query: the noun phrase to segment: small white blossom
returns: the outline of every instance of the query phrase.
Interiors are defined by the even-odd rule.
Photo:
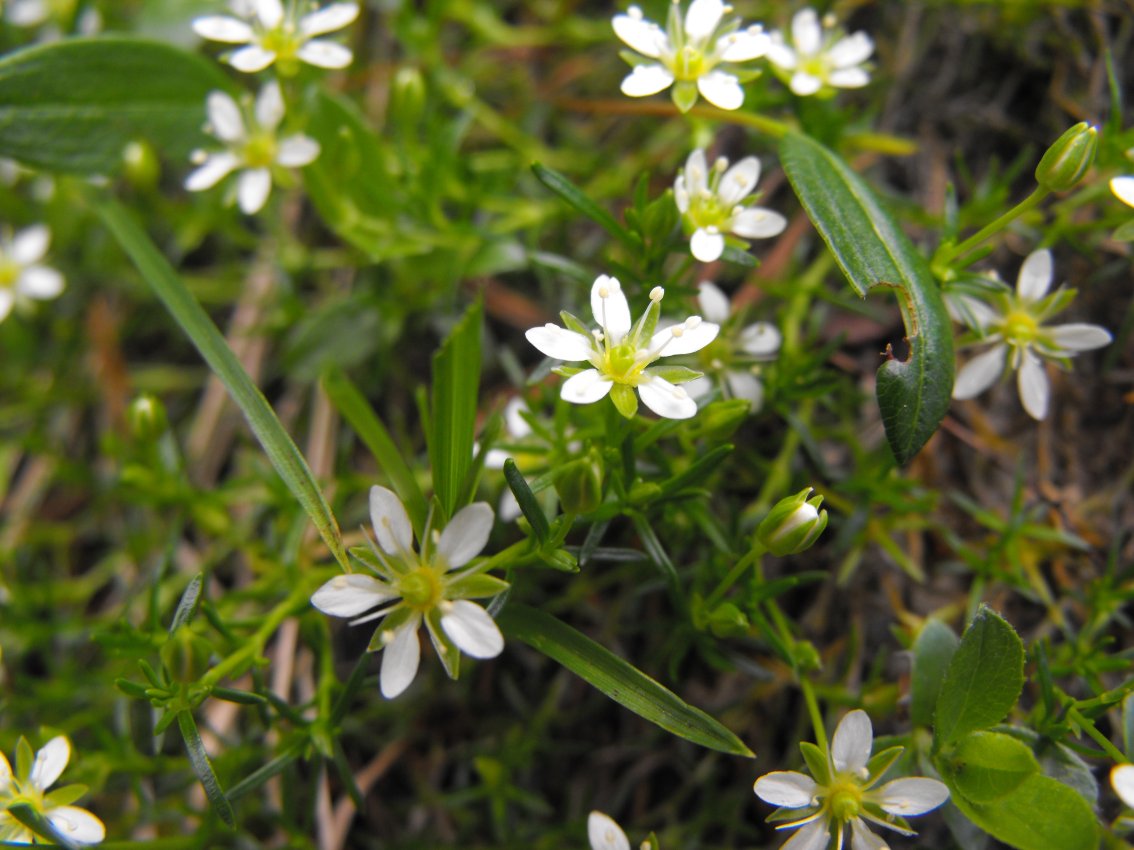
[[[38,263],[45,255],[50,242],[50,230],[44,225],[36,225],[16,232],[14,236],[7,233],[0,233],[0,321],[7,317],[14,307],[30,300],[42,300],[56,298],[64,289],[64,279],[60,272]]]
[[[938,780],[920,777],[900,778],[875,788],[884,770],[872,777],[868,768],[873,742],[872,723],[864,711],[856,710],[847,714],[836,728],[827,757],[826,776],[814,778],[794,771],[776,771],[760,777],[754,785],[755,794],[766,802],[784,809],[800,809],[801,818],[777,825],[777,829],[800,829],[784,846],[782,850],[824,850],[833,835],[835,850],[842,850],[847,837],[853,850],[882,850],[888,846],[869,829],[868,821],[908,836],[916,834],[905,826],[902,818],[924,814],[942,805],[949,797],[948,788]],[[891,763],[900,755],[901,748],[896,748]]]
[[[780,214],[765,208],[744,205],[744,200],[754,191],[760,175],[760,165],[757,157],[746,157],[729,168],[727,159],[718,158],[710,170],[707,165],[704,150],[696,149],[689,156],[685,166],[676,176],[674,188],[675,204],[682,215],[686,231],[691,233],[691,252],[700,262],[713,262],[723,254],[727,232],[746,239],[774,237],[786,228],[786,219]]]
[[[1109,185],[1113,194],[1121,201],[1129,206],[1134,207],[1134,175],[1113,177],[1109,182]]]
[[[353,59],[350,49],[340,44],[315,37],[342,29],[358,18],[360,7],[356,2],[337,2],[299,17],[299,12],[305,4],[292,0],[285,9],[281,0],[234,0],[232,7],[237,17],[220,15],[197,18],[193,22],[193,29],[203,38],[229,44],[245,45],[227,57],[227,61],[238,70],[247,73],[260,72],[274,63],[283,75],[292,75],[298,71],[300,62],[327,69],[339,69],[347,67]]]
[[[1044,327],[1043,322],[1069,304],[1076,292],[1062,287],[1048,296],[1053,277],[1053,266],[1051,252],[1045,249],[1031,253],[1025,260],[1020,270],[1015,293],[1005,289],[994,296],[994,304],[986,304],[973,297],[963,298],[968,320],[979,336],[979,342],[993,343],[992,347],[967,362],[957,374],[952,396],[957,399],[970,399],[989,388],[1006,369],[1017,371],[1017,385],[1022,404],[1029,415],[1038,420],[1044,419],[1048,413],[1050,386],[1042,361],[1046,359],[1068,369],[1070,358],[1083,351],[1093,350],[1108,344],[1112,338],[1108,330],[1096,325],[1081,323]]]
[[[735,110],[743,104],[744,96],[741,81],[733,69],[734,65],[764,56],[770,40],[759,24],[740,29],[740,20],[724,18],[732,9],[720,0],[693,0],[682,20],[678,0],[672,0],[665,32],[655,23],[644,18],[639,7],[631,6],[626,13],[614,16],[612,24],[617,36],[637,53],[651,61],[636,65],[621,84],[622,93],[634,97],[650,96],[674,85],[673,101],[684,113],[696,103],[698,93],[720,109]]]
[[[414,552],[412,527],[404,507],[393,491],[376,485],[369,490],[370,512],[378,547],[371,547],[376,562],[369,564],[380,577],[357,573],[340,575],[325,583],[312,597],[312,604],[326,615],[351,618],[372,610],[371,614],[353,621],[351,625],[383,618],[370,642],[371,651],[384,650],[380,674],[381,693],[389,699],[400,695],[414,680],[420,661],[419,627],[424,622],[434,647],[450,676],[456,678],[459,650],[476,659],[494,658],[503,651],[503,637],[488,611],[466,598],[496,595],[508,586],[502,581],[482,574],[474,568],[462,570],[486,545],[494,520],[492,509],[484,502],[473,503],[458,511],[439,535],[425,533],[420,553]]]
[[[70,745],[65,737],[59,736],[50,740],[36,754],[27,776],[15,776],[6,757],[0,752],[0,841],[29,844],[38,842],[35,835],[5,810],[15,803],[28,803],[61,834],[80,844],[95,844],[105,839],[105,828],[100,819],[87,810],[75,806],[54,804],[52,798],[75,800],[82,794],[82,786],[67,786],[50,793],[46,790],[51,787],[63,772],[70,758]],[[20,746],[25,747],[29,759],[32,750],[21,737]]]
[[[1113,789],[1126,807],[1134,809],[1134,764],[1127,763],[1114,766],[1111,772],[1110,778]]]
[[[592,850],[630,850],[629,840],[618,824],[610,817],[600,811],[592,811],[588,817],[588,837]]]
[[[234,100],[224,92],[213,91],[207,97],[208,130],[227,146],[225,150],[211,153],[195,151],[192,158],[199,166],[185,180],[185,188],[190,191],[202,191],[212,187],[234,171],[239,170],[236,187],[236,196],[241,210],[248,215],[258,212],[264,205],[271,191],[273,166],[302,167],[314,162],[320,151],[318,143],[305,135],[297,134],[278,139],[276,132],[284,116],[284,104],[279,84],[273,80],[264,86],[257,99],[252,114],[246,116]]]
[[[616,279],[602,274],[594,282],[591,293],[591,309],[599,328],[588,334],[580,321],[566,312],[562,315],[571,330],[551,324],[526,331],[527,340],[546,356],[570,362],[587,361],[593,368],[563,370],[570,376],[561,389],[561,397],[570,403],[585,404],[596,402],[609,395],[623,416],[632,417],[638,409],[634,389],[647,407],[660,416],[675,419],[691,418],[697,411],[697,404],[683,388],[675,385],[700,375],[682,367],[650,367],[658,358],[695,352],[711,343],[720,328],[695,316],[661,330],[656,330],[663,291],[657,286],[650,292],[650,305],[638,322],[632,325],[629,305]]]
[[[837,88],[856,88],[864,86],[869,82],[869,73],[863,65],[873,52],[873,41],[865,32],[859,32],[845,36],[835,25],[832,18],[826,16],[821,22],[814,9],[806,8],[795,14],[792,21],[790,43],[780,31],[773,31],[766,57],[796,95],[807,96]]]
[[[6,20],[12,25],[22,27],[30,27],[37,26],[47,20],[51,13],[51,8],[47,0],[9,0],[5,15]]]

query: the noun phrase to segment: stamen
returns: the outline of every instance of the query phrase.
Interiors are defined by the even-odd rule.
[[[652,302],[660,302],[664,295],[664,290],[661,286],[656,286],[650,290],[649,297]]]
[[[370,622],[383,617],[397,605],[395,604],[377,610],[364,616],[348,622],[349,627]]]
[[[191,163],[195,165],[199,165],[204,163],[208,156],[206,152],[200,148],[191,152],[190,159]]]
[[[685,329],[683,325],[677,325],[670,329],[671,334],[671,338],[680,338],[684,333]]]
[[[698,327],[702,321],[701,317],[696,315],[687,318],[683,324],[683,325],[686,330],[692,330]]]

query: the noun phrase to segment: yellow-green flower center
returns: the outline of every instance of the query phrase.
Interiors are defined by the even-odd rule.
[[[617,383],[635,386],[639,383],[643,369],[648,365],[647,361],[636,357],[638,352],[633,345],[627,341],[615,346],[604,353],[602,372],[606,378]]]
[[[251,168],[268,168],[274,164],[277,154],[277,145],[274,135],[268,132],[262,132],[253,135],[245,142],[242,152],[244,163]]]
[[[832,818],[840,822],[846,822],[859,815],[862,808],[863,791],[860,785],[854,781],[843,779],[835,782],[830,788],[827,803]]]
[[[715,193],[695,196],[691,198],[687,216],[696,228],[716,227],[724,231],[724,229],[732,210],[724,205]]]
[[[443,599],[443,585],[439,571],[429,565],[421,565],[399,579],[398,591],[403,600],[410,608],[423,613],[430,611]]]
[[[678,80],[695,81],[712,69],[702,51],[692,46],[687,45],[675,54],[671,71]]]
[[[1035,340],[1039,327],[1038,323],[1026,310],[1016,309],[1005,315],[1003,323],[1003,334],[1006,340],[1020,344],[1025,344]]]
[[[298,52],[303,42],[296,34],[294,22],[286,21],[274,29],[266,31],[260,36],[260,45],[263,49],[276,54],[276,67],[280,74],[286,77],[294,76],[299,71],[300,63],[297,57]]]
[[[22,269],[20,265],[0,254],[0,289],[4,289],[13,287],[20,276]]]

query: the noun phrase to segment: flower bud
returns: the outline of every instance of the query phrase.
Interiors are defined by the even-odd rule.
[[[131,433],[137,441],[148,442],[155,440],[164,433],[168,425],[166,413],[163,405],[158,399],[150,395],[146,394],[140,396],[133,401],[128,409],[127,417]]]
[[[135,186],[140,188],[151,189],[155,187],[160,177],[161,172],[160,163],[152,145],[142,139],[128,143],[124,148],[122,154],[125,177]]]
[[[1041,159],[1035,171],[1035,179],[1040,186],[1053,191],[1065,191],[1071,189],[1081,180],[1093,163],[1098,143],[1097,128],[1085,122],[1081,122],[1066,131],[1050,146]]]
[[[773,555],[782,556],[799,553],[811,547],[826,527],[828,519],[827,512],[819,510],[822,500],[822,495],[807,499],[813,488],[809,487],[779,502],[757,528],[757,538]]]
[[[390,120],[391,124],[403,129],[416,127],[423,113],[426,100],[426,83],[421,71],[413,67],[405,66],[398,69],[394,76],[391,92]]]
[[[596,509],[602,500],[602,484],[603,470],[596,457],[589,456],[570,462],[562,467],[555,479],[554,485],[564,511],[573,514],[584,514]]]

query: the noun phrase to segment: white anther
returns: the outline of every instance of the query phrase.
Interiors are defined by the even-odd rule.
[[[656,286],[650,290],[649,297],[652,302],[659,302],[664,297],[664,290],[661,286]]]
[[[592,334],[596,342],[602,342],[605,337],[603,331],[599,329],[592,330]]]
[[[443,615],[447,615],[451,613],[454,608],[453,602],[446,600],[442,600],[438,605]]]
[[[720,370],[724,368],[724,363],[718,358],[714,358],[710,363],[710,367],[714,370]]]
[[[685,331],[684,325],[678,325],[671,328],[671,333],[672,337],[677,338],[681,337]]]
[[[349,582],[346,575],[338,575],[332,581],[332,586],[336,589],[342,589],[348,586]]]
[[[837,17],[832,13],[826,13],[821,20],[822,26],[829,29],[834,28],[837,23]]]
[[[693,330],[701,324],[702,320],[700,316],[692,316],[687,318],[683,324],[685,330]]]
[[[641,9],[637,6],[632,6],[628,9],[627,13],[630,18],[637,20],[641,20],[643,16]]]
[[[190,158],[191,163],[195,165],[201,165],[207,158],[207,152],[198,148],[191,153]]]
[[[673,389],[673,396],[678,399],[685,399],[688,395],[685,389],[676,385]]]
[[[722,156],[716,159],[713,166],[714,170],[723,171],[728,167],[728,159]]]
[[[396,634],[394,630],[387,629],[382,631],[381,640],[384,646],[390,645],[396,639]]]
[[[610,290],[608,286],[604,284],[599,287],[598,290],[599,297],[605,299],[610,296]]]

